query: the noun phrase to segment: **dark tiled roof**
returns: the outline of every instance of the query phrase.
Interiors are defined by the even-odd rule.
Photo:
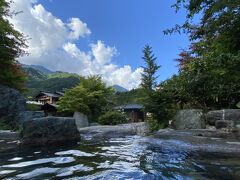
[[[60,98],[58,97],[64,96],[58,92],[54,93],[46,92],[41,92],[35,97],[37,98],[42,97],[40,96],[45,95],[51,97]]]
[[[124,105],[115,107],[115,109],[142,109],[145,107],[143,105],[139,104],[126,104],[128,105]]]

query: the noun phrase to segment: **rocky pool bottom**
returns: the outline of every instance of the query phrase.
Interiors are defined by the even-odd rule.
[[[106,140],[96,141],[82,141],[74,145],[67,145],[55,147],[51,146],[34,148],[24,147],[20,147],[6,150],[2,149],[0,153],[0,179],[151,179],[210,179],[240,179],[240,155],[237,153],[214,152],[214,148],[218,146],[213,144],[211,152],[202,151],[195,147],[198,142],[194,141],[195,145],[191,143],[178,139],[159,137],[128,136],[120,138],[111,138]],[[211,147],[211,144],[206,145]],[[200,139],[205,137],[199,137]]]

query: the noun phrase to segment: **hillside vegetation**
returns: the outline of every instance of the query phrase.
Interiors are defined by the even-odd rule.
[[[74,74],[63,72],[57,72],[49,74],[45,74],[45,73],[39,70],[32,67],[28,67],[23,69],[26,73],[28,78],[27,81],[27,92],[26,90],[25,95],[28,99],[32,99],[35,96],[41,91],[47,91],[51,92],[58,91],[63,91],[64,89],[68,89],[73,87],[80,83],[80,76]]]

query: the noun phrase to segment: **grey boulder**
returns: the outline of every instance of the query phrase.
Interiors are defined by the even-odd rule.
[[[16,118],[18,119],[18,121],[21,125],[25,122],[31,121],[32,120],[36,118],[41,118],[45,116],[44,111],[23,111],[21,112],[20,112]]]
[[[234,126],[234,122],[230,120],[217,120],[215,123],[215,125],[217,129],[227,128],[230,129],[228,128],[233,128]]]
[[[197,109],[185,109],[187,110],[182,110],[178,111],[174,119],[174,124],[176,129],[180,130],[187,129],[205,129],[206,127],[204,115],[202,111],[203,110]]]
[[[240,124],[240,109],[222,109],[224,110],[209,111],[206,116],[206,117],[208,124],[213,125],[215,125],[216,121],[219,120],[228,120],[233,121],[235,126],[239,124]]]
[[[80,137],[79,133],[75,124],[75,120],[73,118],[59,117],[45,117],[43,118],[37,118],[23,123],[22,140],[23,144],[32,145],[40,145],[51,144],[60,143],[77,142],[80,138]]]
[[[0,122],[1,120],[8,121],[14,129],[18,124],[19,123],[17,118],[16,118],[20,112],[25,111],[26,107],[26,101],[24,97],[16,90],[0,84],[0,95],[1,99],[0,104]]]
[[[88,117],[82,113],[78,112],[75,112],[73,116],[73,117],[75,120],[76,125],[79,131],[81,128],[82,128],[90,126],[89,125]]]

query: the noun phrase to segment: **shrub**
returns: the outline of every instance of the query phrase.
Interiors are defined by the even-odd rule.
[[[99,117],[98,120],[99,123],[103,125],[114,125],[126,123],[128,122],[126,117],[125,114],[117,111],[109,111]]]
[[[36,104],[27,104],[26,107],[27,110],[30,111],[40,111],[41,110],[41,106]]]
[[[166,125],[163,121],[162,123],[160,122],[155,118],[151,116],[150,116],[146,118],[146,121],[151,132],[158,131],[156,130],[162,129],[166,127]]]
[[[4,119],[5,118],[0,118],[0,130],[11,130],[12,128],[10,123],[8,123],[10,122]]]

